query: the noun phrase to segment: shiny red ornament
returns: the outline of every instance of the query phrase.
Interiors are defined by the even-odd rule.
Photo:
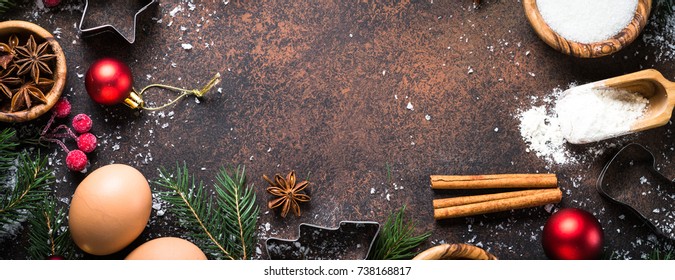
[[[130,68],[123,62],[117,59],[111,58],[103,58],[94,62],[87,71],[85,79],[85,85],[87,92],[92,99],[96,102],[103,105],[114,105],[124,102],[130,95],[132,91],[133,79]]]
[[[66,259],[62,256],[56,255],[51,255],[47,257],[46,260],[64,260]]]
[[[602,253],[604,236],[602,227],[596,218],[590,213],[580,209],[572,208],[567,208],[559,211],[552,215],[544,226],[542,240],[543,249],[548,258],[562,260],[581,260],[598,259]]]

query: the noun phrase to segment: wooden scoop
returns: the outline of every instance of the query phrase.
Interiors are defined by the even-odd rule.
[[[629,133],[641,131],[661,126],[667,124],[671,118],[673,110],[675,106],[675,83],[665,79],[661,73],[653,69],[648,69],[596,82],[597,86],[609,87],[626,90],[639,93],[649,100],[649,104],[642,118],[638,120],[633,124]]]

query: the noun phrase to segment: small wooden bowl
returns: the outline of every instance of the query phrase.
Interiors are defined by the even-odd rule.
[[[646,25],[652,6],[652,0],[639,0],[634,17],[626,27],[614,36],[606,40],[592,43],[581,43],[568,40],[553,31],[543,19],[539,11],[535,0],[523,0],[522,3],[528,20],[538,36],[546,43],[553,48],[563,53],[577,57],[584,58],[595,58],[613,54],[628,45],[636,39]]]
[[[0,23],[0,38],[7,38],[12,34],[25,35],[26,39],[30,35],[34,36],[38,44],[45,41],[49,42],[51,49],[56,56],[55,67],[53,77],[54,83],[50,91],[44,94],[48,102],[44,104],[37,104],[29,109],[15,112],[11,112],[0,110],[0,121],[5,122],[10,122],[14,123],[32,120],[48,112],[59,99],[65,86],[66,82],[67,69],[65,56],[63,51],[59,44],[52,34],[43,28],[33,23],[22,21],[5,21]]]
[[[497,257],[476,246],[465,244],[442,244],[431,248],[430,248],[418,254],[413,260],[497,260]]]

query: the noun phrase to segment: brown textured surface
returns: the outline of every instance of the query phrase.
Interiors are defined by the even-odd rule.
[[[432,198],[445,196],[429,189],[429,174],[557,173],[563,194],[561,206],[580,207],[596,214],[606,231],[606,254],[638,258],[653,251],[649,230],[633,217],[603,200],[593,186],[602,166],[619,147],[584,163],[547,169],[545,161],[528,152],[518,130],[517,111],[531,107],[530,96],[542,97],[554,88],[574,81],[585,83],[650,67],[657,68],[672,80],[675,70],[672,61],[654,62],[653,51],[640,40],[615,55],[593,60],[584,60],[563,55],[550,48],[533,33],[517,1],[483,1],[481,8],[474,11],[472,1],[292,1],[280,0],[224,2],[220,0],[197,1],[194,11],[179,0],[164,0],[148,17],[142,17],[135,44],[129,45],[122,38],[109,34],[80,40],[73,25],[80,20],[82,4],[65,0],[60,10],[37,10],[32,2],[1,18],[31,20],[52,31],[60,27],[59,39],[68,59],[68,80],[64,94],[73,102],[73,112],[91,113],[100,143],[89,170],[112,162],[132,164],[152,180],[156,178],[160,167],[170,168],[185,161],[194,175],[211,184],[219,167],[246,164],[249,182],[254,183],[262,212],[259,231],[262,245],[267,237],[294,238],[298,225],[303,222],[334,228],[341,220],[369,220],[383,223],[388,214],[407,204],[407,214],[415,219],[420,230],[434,231],[424,250],[440,242],[477,244],[501,259],[545,259],[540,243],[541,228],[549,215],[542,207],[436,222],[433,218]],[[93,103],[86,94],[82,75],[95,59],[112,55],[127,62],[135,75],[137,89],[155,81],[190,88],[202,86],[217,70],[223,74],[222,93],[212,91],[198,105],[192,97],[165,111],[135,113],[122,106],[105,108]],[[309,177],[311,202],[302,205],[303,216],[281,219],[277,213],[264,211],[268,196],[261,176],[287,172],[295,169],[299,178]],[[634,139],[656,150],[667,176],[673,177],[672,124],[640,134]],[[61,197],[69,197],[85,175],[69,173],[63,165],[64,153],[52,153],[58,181],[55,187]],[[159,216],[153,211],[151,223],[136,243],[161,235],[179,235],[170,215]],[[0,258],[25,258],[21,236],[2,242]],[[169,93],[151,93],[146,97],[152,101],[165,100]],[[169,14],[177,5],[184,8],[173,17]],[[181,49],[181,42],[194,45],[192,50]],[[122,258],[129,249],[109,258]],[[405,109],[409,101],[415,110]],[[33,123],[41,127],[45,119]]]

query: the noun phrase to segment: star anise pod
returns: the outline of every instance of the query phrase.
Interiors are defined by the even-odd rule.
[[[11,86],[13,87],[18,85],[22,83],[21,79],[13,75],[14,68],[10,67],[9,69],[5,70],[0,70],[0,92],[2,92],[8,99],[12,99],[13,93],[10,87]]]
[[[50,60],[54,59],[56,55],[48,52],[49,46],[48,41],[38,45],[32,35],[31,35],[26,45],[17,47],[15,48],[17,57],[14,62],[18,65],[17,75],[21,76],[29,72],[35,83],[39,80],[41,71],[51,74],[54,74],[47,63]]]
[[[30,109],[32,106],[32,99],[36,99],[38,101],[42,103],[46,103],[47,101],[46,97],[40,89],[38,84],[32,81],[25,83],[14,92],[11,103],[10,112],[14,112],[19,110],[23,108]]]
[[[15,55],[15,49],[19,43],[19,38],[15,35],[10,35],[8,43],[4,43],[0,42],[0,67],[6,69],[10,66],[13,59]]]
[[[294,171],[292,171],[286,176],[285,180],[281,175],[276,174],[273,181],[269,179],[266,175],[263,175],[263,179],[271,185],[267,188],[267,192],[278,197],[268,201],[268,207],[271,209],[281,207],[281,216],[285,217],[291,209],[297,216],[301,215],[299,203],[302,202],[308,202],[311,198],[304,193],[300,193],[310,184],[307,180],[296,184],[296,176]]]

